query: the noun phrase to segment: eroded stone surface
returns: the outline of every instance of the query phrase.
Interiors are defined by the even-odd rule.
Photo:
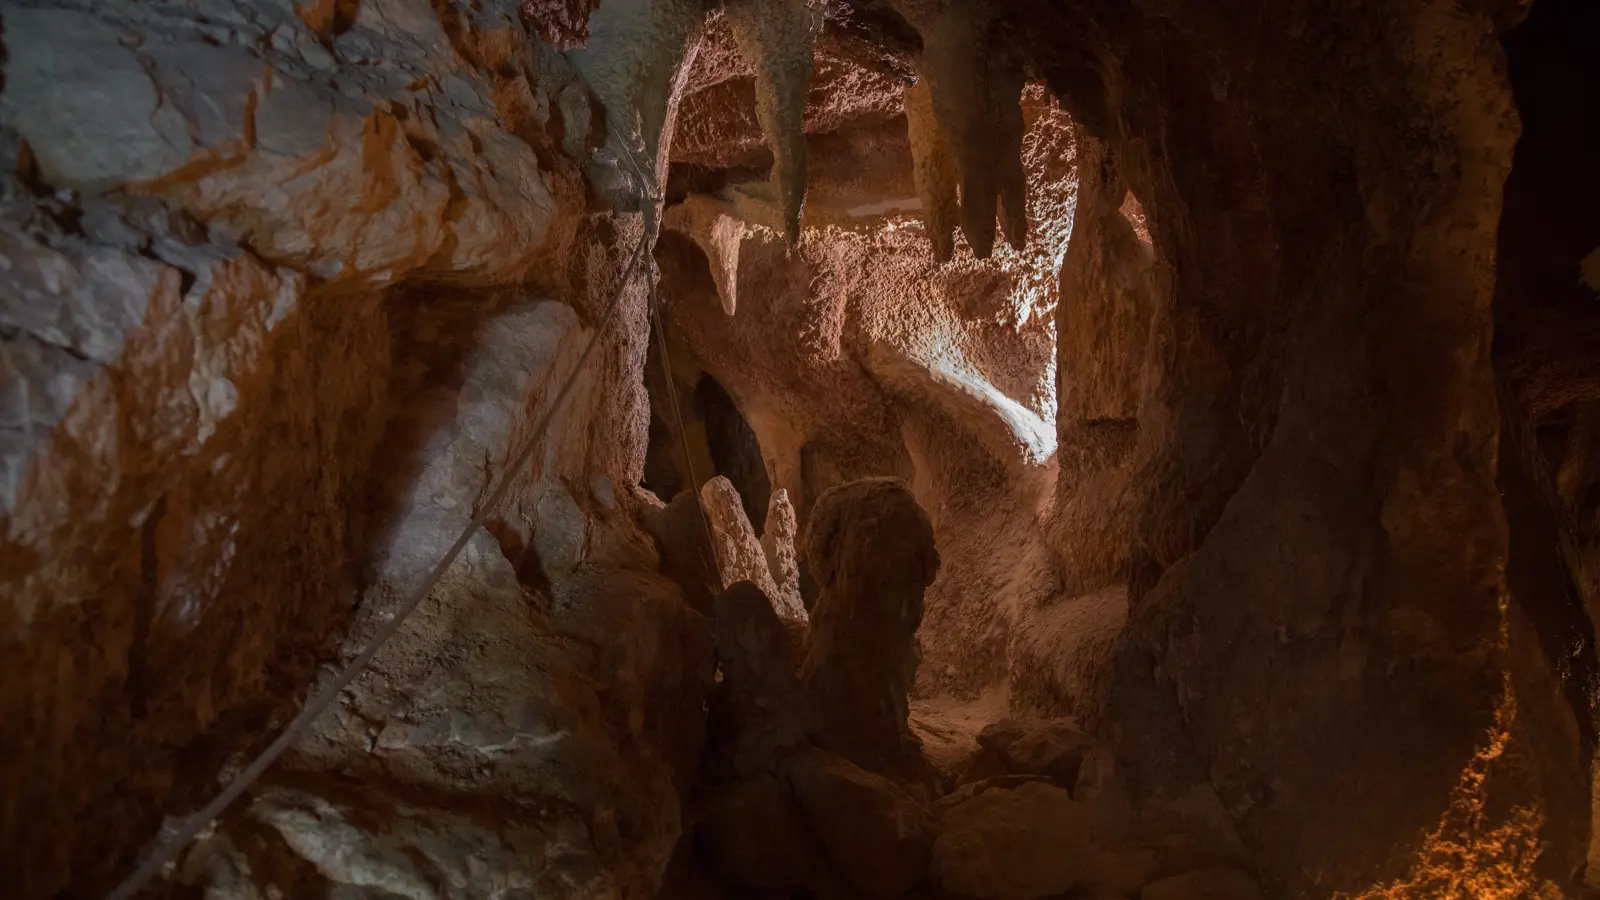
[[[701,499],[714,539],[713,547],[724,587],[747,581],[755,584],[772,605],[781,619],[804,623],[808,617],[797,591],[781,591],[776,584],[766,551],[747,519],[738,492],[724,476],[718,476],[709,480],[701,490]]]
[[[778,608],[805,609],[799,586],[799,562],[796,548],[797,530],[796,516],[786,490],[780,489],[771,493],[761,544],[780,599],[774,603]]]
[[[9,279],[0,338],[4,388],[3,621],[7,651],[0,717],[31,749],[0,760],[7,887],[24,897],[109,888],[162,820],[200,805],[224,762],[288,719],[323,659],[352,655],[382,616],[454,540],[594,334],[641,227],[635,218],[588,215],[579,172],[590,101],[563,60],[526,34],[514,3],[488,2],[466,9],[411,0],[371,0],[358,4],[236,4],[48,3],[8,9],[0,137],[29,185],[6,181],[0,228]],[[410,885],[414,853],[461,877],[439,897],[531,886],[533,859],[566,891],[650,890],[677,840],[679,779],[697,763],[701,708],[713,670],[709,630],[689,612],[631,518],[644,445],[643,292],[637,282],[490,531],[476,536],[419,616],[326,721],[255,799],[301,809],[262,833],[247,797],[204,849],[179,874],[193,885],[304,896],[375,876]],[[529,804],[550,810],[538,823],[508,828],[460,819],[446,794],[488,790],[505,821]],[[340,868],[323,850],[357,828],[383,876]],[[380,837],[367,815],[393,801],[406,825]],[[474,847],[501,872],[461,868]]]
[[[930,524],[905,483],[892,479],[864,479],[832,489],[819,499],[808,524],[807,549],[810,568],[822,589],[812,616],[811,640],[800,674],[822,717],[821,745],[871,772],[905,771],[920,761],[920,750],[907,725],[907,699],[918,661],[914,638],[922,619],[924,590],[937,574],[939,562]]]
[[[851,884],[873,896],[891,897],[904,893],[926,877],[936,825],[925,806],[895,782],[865,770],[836,755],[818,750],[796,757],[785,770],[797,800],[830,857]]]
[[[741,775],[773,770],[781,759],[799,749],[818,726],[813,699],[802,690],[788,632],[764,593],[753,583],[743,580],[732,585],[717,598],[715,624],[717,650],[730,717],[732,751],[735,770]]]

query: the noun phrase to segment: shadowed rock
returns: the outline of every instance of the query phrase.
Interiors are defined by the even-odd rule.
[[[817,703],[822,720],[820,744],[870,771],[922,771],[920,745],[909,730],[907,696],[919,660],[914,638],[922,617],[924,590],[937,574],[939,563],[930,522],[903,481],[873,477],[827,490],[818,500],[812,512],[806,541],[810,567],[821,587],[812,619],[811,643],[800,676]]]

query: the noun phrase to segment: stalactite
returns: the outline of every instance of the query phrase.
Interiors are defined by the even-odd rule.
[[[1026,174],[1022,158],[1022,145],[1025,128],[1020,102],[1025,79],[1021,65],[1009,53],[990,56],[990,103],[994,118],[997,153],[994,158],[1000,209],[1000,223],[1008,245],[1020,252],[1026,248],[1028,226],[1026,200]]]
[[[656,197],[665,181],[666,155],[660,150],[671,145],[671,125],[686,73],[692,65],[706,13],[700,0],[608,0],[595,11],[589,22],[589,40],[582,49],[568,51],[565,55],[606,109],[609,132],[605,146],[626,175],[637,165],[646,182],[642,190]]]
[[[992,254],[1000,195],[1005,195],[1006,238],[1016,250],[1025,246],[1026,220],[1020,158],[1022,69],[997,48],[991,34],[993,18],[985,0],[894,0],[893,6],[918,30],[924,41],[920,70],[930,95],[933,116],[952,152],[960,185],[960,217],[962,233],[978,259]]]
[[[934,116],[931,96],[926,80],[920,80],[905,90],[904,101],[914,179],[922,207],[925,226],[933,246],[935,260],[943,264],[952,258],[954,244],[953,233],[959,221],[960,211],[957,193],[957,170],[947,142]]]
[[[741,53],[756,69],[757,118],[774,158],[772,180],[783,215],[786,240],[792,245],[799,242],[799,223],[807,186],[807,162],[803,118],[812,75],[814,46],[822,15],[805,0],[736,0],[727,5],[726,13]]]

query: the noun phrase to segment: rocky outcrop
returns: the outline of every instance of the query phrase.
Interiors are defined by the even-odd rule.
[[[222,770],[288,718],[323,661],[347,658],[452,541],[525,439],[541,442],[489,534],[477,534],[428,603],[311,738],[178,869],[177,878],[219,889],[318,894],[334,883],[411,885],[421,858],[466,896],[525,882],[645,892],[658,878],[678,833],[678,778],[698,759],[698,713],[711,679],[711,642],[632,521],[644,445],[642,284],[632,284],[607,330],[600,327],[642,223],[587,209],[579,167],[598,108],[561,58],[528,36],[515,3],[488,2],[464,10],[412,0],[368,0],[359,4],[239,4],[47,3],[8,8],[0,137],[21,178],[4,182],[0,231],[10,284],[0,305],[4,502],[0,515],[5,660],[0,719],[15,740],[0,758],[0,827],[8,889],[23,897],[98,893],[123,874],[163,820],[198,807]],[[546,434],[529,434],[590,340],[600,346]],[[465,819],[448,794],[493,794],[492,815]],[[395,809],[395,828],[381,836],[369,826],[371,809]],[[460,869],[466,846],[479,848],[493,871]],[[359,859],[330,857],[334,845],[360,847]]]

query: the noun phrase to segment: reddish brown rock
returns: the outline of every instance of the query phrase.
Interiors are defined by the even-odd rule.
[[[733,584],[717,598],[715,624],[717,650],[723,673],[723,687],[729,704],[733,762],[739,775],[772,770],[779,760],[799,749],[817,726],[815,702],[803,689],[796,673],[790,635],[761,589],[748,581]]]
[[[864,770],[835,754],[813,751],[795,758],[785,770],[796,798],[831,859],[848,881],[869,896],[891,898],[903,893],[926,878],[936,826],[925,806],[893,781]]]
[[[783,890],[806,884],[812,879],[812,864],[807,853],[809,845],[804,833],[806,825],[800,818],[786,783],[771,774],[763,774],[719,792],[696,830],[697,841],[718,876],[735,887],[753,890]]]
[[[563,50],[581,46],[588,38],[588,18],[601,0],[522,0],[522,12],[540,38],[556,49]]]
[[[893,479],[869,479],[849,483],[826,492],[813,508],[806,541],[810,569],[821,588],[813,612],[810,646],[800,674],[821,715],[820,745],[873,772],[906,771],[920,764],[920,749],[907,724],[907,699],[918,661],[914,638],[922,617],[922,594],[937,574],[939,561],[929,521],[904,483]]]

